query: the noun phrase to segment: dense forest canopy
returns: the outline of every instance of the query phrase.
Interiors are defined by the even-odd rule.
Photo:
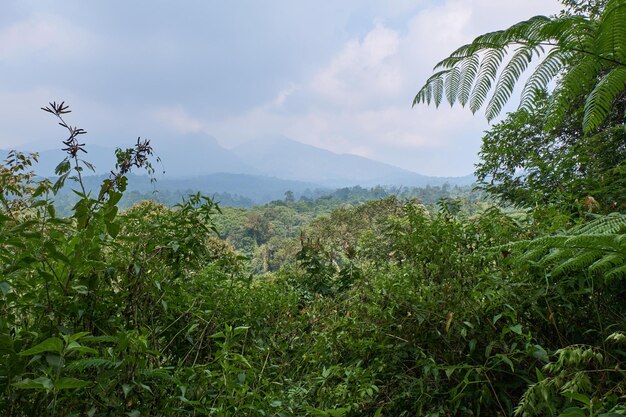
[[[626,89],[626,0],[599,2],[566,0],[564,13],[555,17],[536,17],[499,32],[483,35],[442,61],[415,101],[457,101],[477,111],[487,100],[488,117],[496,116],[531,60],[543,57],[524,88],[521,106],[485,133],[477,173],[482,191],[442,188],[425,190],[345,189],[323,198],[296,200],[292,194],[259,208],[223,208],[209,197],[194,193],[172,206],[145,200],[120,210],[131,172],[151,169],[151,142],[139,139],[133,147],[116,151],[117,164],[94,192],[85,187],[85,174],[90,168],[80,138],[86,132],[70,123],[67,105],[52,103],[45,108],[68,133],[62,144],[67,156],[58,166],[55,180],[38,178],[30,169],[38,156],[12,152],[0,167],[0,414],[8,416],[329,416],[583,416],[612,417],[626,415],[626,227],[624,173],[624,93]],[[77,198],[66,215],[58,213],[55,200],[62,188],[72,188]]]

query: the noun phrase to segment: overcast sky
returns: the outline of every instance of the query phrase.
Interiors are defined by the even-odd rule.
[[[340,153],[355,153],[428,175],[463,175],[472,172],[483,131],[489,127],[482,113],[473,116],[469,110],[446,105],[438,109],[421,105],[411,110],[411,101],[437,61],[481,33],[503,28],[537,14],[556,14],[561,7],[557,0],[327,0],[306,1],[120,0],[2,0],[0,19],[0,148],[23,147],[54,148],[61,134],[51,117],[39,109],[48,102],[65,100],[74,110],[69,120],[88,130],[87,141],[119,146],[132,143],[138,135],[171,141],[182,133],[204,131],[227,147],[263,137],[280,135]]]

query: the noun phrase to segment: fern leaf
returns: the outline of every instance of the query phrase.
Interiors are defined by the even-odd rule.
[[[441,101],[441,96],[443,88],[443,80],[447,73],[451,70],[444,70],[436,73],[431,76],[417,94],[414,99],[412,105],[414,106],[419,103],[424,103],[429,104],[434,101],[438,107]],[[437,99],[437,94],[440,94],[438,102]]]
[[[626,89],[626,0],[608,0],[600,18],[591,18],[576,15],[550,18],[542,16],[537,16],[500,31],[491,32],[477,37],[473,42],[462,46],[435,66],[435,70],[442,69],[439,76],[431,77],[417,95],[413,103],[434,101],[438,106],[444,94],[450,103],[458,100],[463,105],[469,102],[470,110],[474,113],[484,105],[509,48],[518,48],[504,67],[496,84],[495,91],[487,105],[486,116],[490,120],[497,116],[511,96],[515,85],[532,60],[543,56],[540,50],[543,46],[551,47],[551,51],[540,63],[527,82],[521,96],[520,109],[531,109],[537,91],[546,89],[549,83],[563,71],[563,77],[556,87],[548,108],[548,119],[545,127],[549,130],[559,125],[572,104],[582,97],[589,97],[586,103],[583,129],[586,133],[600,126],[610,112],[614,102]],[[448,74],[443,82],[442,73]],[[481,64],[476,71],[477,60]]]
[[[596,39],[595,48],[599,54],[608,59],[622,62],[626,65],[625,59],[626,57],[626,2],[622,1],[608,2],[603,13],[598,28],[598,35]]]
[[[585,104],[585,110],[583,124],[583,128],[585,132],[589,132],[597,128],[606,118],[610,112],[617,97],[624,93],[626,89],[626,67],[616,67],[605,75],[596,86],[588,97]]]
[[[616,214],[600,216],[588,223],[574,227],[564,233],[553,236],[542,237],[535,240],[516,242],[507,246],[516,259],[524,264],[531,262],[535,263],[549,270],[554,277],[570,273],[574,271],[586,271],[597,274],[605,279],[609,279],[626,276],[626,215]]]
[[[619,247],[615,243],[615,235],[606,235],[602,234],[596,235],[590,235],[587,234],[583,235],[571,236],[564,241],[563,246],[574,249],[593,250],[599,250],[607,252],[619,252]]]
[[[590,222],[571,229],[571,232],[574,232],[578,234],[614,234],[626,229],[626,215],[619,213],[612,213],[612,214],[601,216]]]
[[[586,56],[568,71],[558,85],[548,105],[548,120],[545,128],[550,129],[554,128],[560,124],[569,109],[572,102],[579,96],[584,94],[589,85],[594,82],[596,76],[602,68],[601,63],[595,58],[590,56]]]
[[[470,110],[474,113],[482,106],[488,94],[497,75],[497,72],[500,65],[506,54],[506,49],[492,49],[486,53],[481,62],[476,82],[471,94],[470,101]]]
[[[617,267],[616,267],[605,273],[605,278],[608,279],[621,278],[626,276],[626,265],[623,264]]]
[[[455,67],[450,70],[446,75],[445,80],[445,88],[446,98],[451,107],[457,99],[459,91],[460,77],[460,70]]]
[[[588,267],[591,272],[601,272],[605,271],[610,268],[620,267],[626,264],[624,256],[617,254],[609,254],[602,257]]]
[[[530,110],[536,94],[547,89],[548,85],[561,71],[570,54],[566,53],[560,49],[553,49],[537,67],[533,73],[528,79],[523,89],[519,106],[520,109]]]
[[[557,276],[576,270],[580,270],[586,267],[591,264],[597,259],[599,255],[599,251],[580,251],[574,256],[568,258],[552,269],[552,275]]]
[[[433,96],[433,100],[435,104],[436,107],[439,107],[443,98],[444,84],[444,79],[443,77],[439,77],[434,81],[433,86],[432,92]]]
[[[461,73],[459,84],[459,90],[458,99],[463,108],[467,103],[469,99],[477,72],[480,61],[478,55],[473,55],[464,61],[460,71]]]
[[[489,121],[493,120],[500,112],[509,99],[520,76],[527,68],[535,52],[534,48],[528,47],[520,47],[506,65],[503,70],[499,78],[495,88],[495,92],[487,106],[486,115]]]

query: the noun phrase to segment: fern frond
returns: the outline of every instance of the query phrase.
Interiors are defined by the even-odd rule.
[[[558,245],[555,245],[555,247],[550,249],[547,255],[537,261],[537,264],[544,266],[550,266],[558,263],[565,259],[569,258],[573,255],[574,251],[570,249],[565,249],[563,246],[563,242],[567,239],[560,239]]]
[[[558,84],[555,91],[550,100],[548,106],[548,120],[546,125],[547,129],[552,129],[559,125],[573,102],[587,91],[589,85],[591,85],[602,68],[602,64],[598,60],[591,56],[585,56],[583,59],[567,71],[567,72]]]
[[[596,29],[593,22],[582,16],[575,15],[573,16],[566,16],[552,20],[543,27],[539,37],[551,40],[560,50],[567,51],[580,50],[582,49],[592,51]]]
[[[457,99],[459,92],[459,86],[461,77],[459,68],[454,67],[446,74],[445,81],[445,86],[446,98],[451,107]]]
[[[601,252],[598,251],[579,251],[575,256],[571,256],[561,262],[555,267],[552,270],[552,274],[555,276],[559,276],[576,270],[580,270],[588,266],[596,261]]]
[[[564,76],[556,87],[549,106],[547,130],[560,125],[571,104],[588,95],[585,111],[583,130],[588,132],[598,127],[607,117],[617,97],[626,90],[626,0],[608,0],[600,17],[591,19],[584,16],[564,16],[552,18],[537,16],[500,31],[492,32],[476,37],[473,42],[462,46],[435,66],[435,70],[443,69],[435,79],[431,77],[417,95],[413,103],[434,101],[439,105],[444,94],[451,104],[458,100],[463,106],[469,102],[473,114],[484,105],[509,48],[518,48],[502,71],[486,110],[487,119],[491,120],[499,114],[512,95],[515,84],[533,59],[539,59],[540,63],[527,82],[522,93],[520,108],[531,109],[537,91],[545,90],[549,83],[563,71]],[[543,46],[551,48],[550,53],[545,57],[540,50]],[[444,73],[447,74],[444,84],[442,78]],[[481,64],[476,71],[477,60]]]
[[[601,17],[596,40],[595,47],[599,54],[608,59],[623,62],[626,66],[626,2],[622,1],[612,1],[607,4]]]
[[[498,69],[506,54],[506,49],[493,49],[488,51],[482,59],[475,84],[470,97],[470,110],[474,113],[482,106],[492,86],[492,84],[496,77]]]
[[[626,265],[624,264],[617,266],[604,274],[606,275],[604,275],[606,279],[612,279],[626,277]]]
[[[450,68],[457,65],[460,59],[464,59],[493,49],[502,49],[511,46],[525,45],[526,46],[537,45],[546,40],[541,36],[545,31],[546,26],[553,21],[544,16],[536,16],[532,18],[518,23],[505,30],[496,31],[481,35],[475,38],[472,43],[461,46],[456,50],[447,58],[441,61],[435,66],[435,70],[441,68]]]
[[[478,55],[472,55],[464,61],[461,67],[461,75],[459,83],[460,85],[459,89],[460,89],[458,97],[460,104],[464,107],[467,103],[469,99],[480,62]]]
[[[560,49],[553,49],[536,68],[532,75],[528,79],[523,89],[519,106],[520,109],[531,110],[534,98],[538,92],[546,90],[549,84],[562,70],[564,64],[571,54],[567,53]]]
[[[626,215],[620,214],[613,214],[600,217],[586,224],[574,227],[562,234],[538,238],[533,240],[517,242],[509,245],[508,249],[519,262],[526,263],[531,262],[549,270],[553,277],[583,270],[607,279],[626,276]]]
[[[520,76],[527,68],[533,57],[534,53],[538,53],[534,47],[520,47],[506,65],[501,74],[495,87],[495,92],[487,105],[486,116],[489,121],[493,120],[500,112],[509,99]]]
[[[569,231],[578,234],[614,234],[622,232],[626,229],[626,215],[619,213],[613,213],[603,216],[599,216],[594,220],[584,224],[574,227]]]
[[[626,91],[626,67],[616,67],[609,72],[598,82],[593,90],[586,100],[583,124],[585,132],[591,131],[598,127],[606,118],[610,112],[616,99]]]
[[[444,70],[436,73],[431,76],[417,94],[414,99],[412,105],[414,106],[419,103],[424,103],[429,104],[434,101],[437,107],[440,104],[443,92],[443,80],[447,74],[451,70]]]
[[[598,250],[608,252],[618,252],[622,249],[616,239],[616,235],[610,234],[583,234],[569,237],[562,243],[563,247],[584,250]]]
[[[626,260],[623,255],[615,254],[610,254],[599,259],[588,267],[591,272],[603,272],[609,269],[613,269],[616,267],[626,266]]]
[[[441,103],[443,99],[444,85],[444,77],[439,77],[434,81],[433,86],[432,92],[433,96],[433,101],[435,102],[435,106],[438,107]]]
[[[515,242],[514,244],[507,246],[507,250],[512,250],[520,253],[521,260],[526,261],[538,261],[542,258],[555,247],[561,246],[564,240],[564,236],[545,236],[534,240]]]

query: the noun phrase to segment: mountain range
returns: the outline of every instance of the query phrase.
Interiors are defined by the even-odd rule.
[[[348,154],[339,154],[295,141],[285,137],[272,137],[259,139],[228,149],[220,145],[214,137],[199,132],[167,139],[155,138],[151,143],[160,161],[152,164],[157,172],[158,188],[173,190],[180,189],[219,193],[226,192],[252,198],[259,201],[282,196],[287,189],[299,194],[306,189],[330,189],[360,185],[366,187],[379,185],[418,187],[448,184],[453,185],[470,185],[475,181],[472,175],[461,177],[433,177],[423,175],[364,157]],[[80,156],[96,167],[96,175],[107,174],[115,165],[114,149],[98,145],[87,145],[87,153]],[[53,176],[55,165],[65,157],[61,150],[48,150],[39,152],[39,163],[34,169],[41,176]],[[7,155],[5,150],[0,155]]]

